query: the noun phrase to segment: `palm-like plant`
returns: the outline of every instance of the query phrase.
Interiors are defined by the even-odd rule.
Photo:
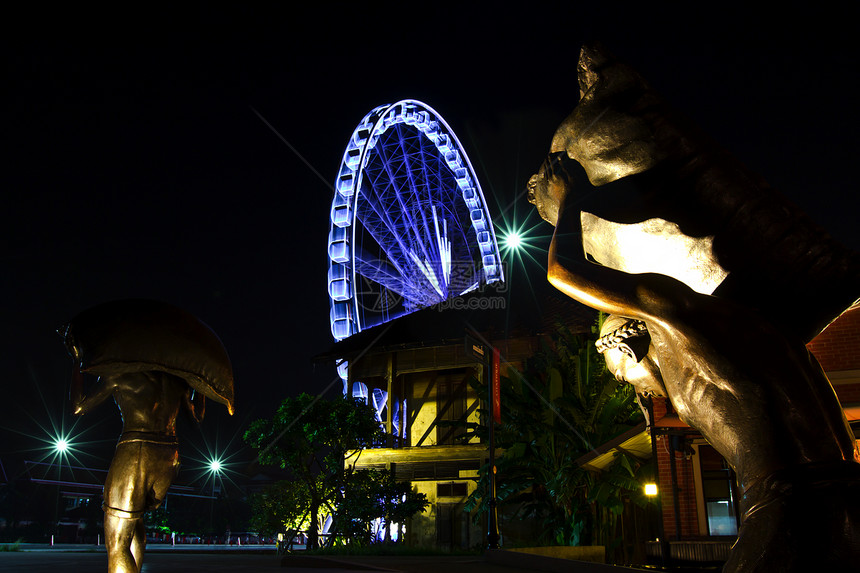
[[[522,373],[509,369],[508,376],[502,378],[502,424],[496,428],[496,443],[503,451],[497,462],[499,477],[496,494],[500,503],[516,504],[522,517],[533,517],[543,524],[543,543],[562,545],[599,544],[613,546],[616,518],[623,510],[625,496],[639,502],[640,481],[636,476],[641,462],[622,452],[604,472],[594,473],[580,466],[576,461],[599,446],[639,424],[642,418],[632,387],[617,381],[607,371],[593,344],[594,338],[572,333],[565,327],[559,327],[557,334],[534,356],[528,360]],[[467,509],[481,508],[488,488],[485,470],[479,485],[469,501]],[[469,434],[486,435],[486,427],[473,424]]]

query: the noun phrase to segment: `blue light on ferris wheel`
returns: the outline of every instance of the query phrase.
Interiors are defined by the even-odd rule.
[[[419,309],[428,307],[504,278],[495,233],[478,180],[468,158],[450,127],[430,106],[414,100],[407,100],[375,108],[363,118],[349,140],[337,175],[330,219],[328,287],[332,335],[338,340]]]

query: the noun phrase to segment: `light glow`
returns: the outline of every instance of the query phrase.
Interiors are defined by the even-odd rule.
[[[624,224],[606,220],[584,211],[580,214],[584,251],[602,265],[631,274],[657,273],[673,277],[699,293],[710,294],[718,287],[728,274],[717,260],[713,250],[713,236],[693,237],[685,235],[677,224],[660,218],[653,218],[638,223]]]
[[[644,485],[644,492],[646,496],[652,497],[658,495],[658,489],[657,484],[653,483],[649,483]]]
[[[49,432],[49,438],[40,440],[46,445],[40,448],[46,452],[41,461],[47,461],[52,464],[57,464],[61,466],[68,465],[73,462],[80,465],[81,461],[77,459],[76,455],[82,452],[77,448],[80,444],[78,440],[73,440],[70,432],[63,431],[55,428],[52,432]]]
[[[518,250],[522,244],[522,240],[518,232],[514,231],[505,236],[505,244],[508,249],[514,250]]]
[[[547,252],[544,244],[548,245],[551,235],[546,234],[547,228],[539,218],[535,221],[536,212],[532,209],[522,222],[518,222],[516,214],[503,213],[501,220],[497,223],[499,235],[503,237],[501,244],[501,252],[508,265],[508,274],[513,273],[516,267],[522,267],[527,259],[545,270]],[[523,268],[523,273],[527,280],[532,271],[528,271]]]
[[[75,480],[75,471],[84,470],[87,466],[102,465],[104,459],[100,456],[106,443],[115,444],[116,436],[104,438],[105,434],[97,424],[86,427],[91,420],[82,416],[75,416],[70,420],[66,419],[67,408],[63,405],[46,400],[38,374],[35,370],[31,370],[32,385],[39,395],[44,408],[44,414],[38,415],[28,410],[24,410],[31,423],[5,429],[26,438],[26,443],[33,445],[20,451],[25,452],[29,461],[54,466],[51,478]],[[99,436],[92,440],[93,435]]]
[[[191,441],[187,442],[195,451],[197,455],[189,454],[184,456],[189,468],[193,468],[196,475],[193,479],[203,491],[223,488],[226,482],[235,486],[234,474],[238,475],[236,468],[243,464],[236,459],[239,454],[233,444],[241,441],[242,430],[238,429],[230,436],[226,444],[219,443],[219,436],[215,435],[213,443],[209,441],[212,437],[201,442]]]

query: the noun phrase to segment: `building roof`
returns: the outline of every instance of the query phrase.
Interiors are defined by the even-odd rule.
[[[354,357],[372,348],[377,351],[439,346],[461,343],[467,331],[480,333],[488,340],[499,340],[532,336],[555,331],[559,322],[576,332],[587,332],[595,322],[597,312],[574,301],[554,289],[541,277],[542,283],[515,297],[503,287],[486,286],[479,292],[469,293],[436,306],[420,310],[353,335],[332,345],[328,351],[316,357],[317,361],[328,361]]]

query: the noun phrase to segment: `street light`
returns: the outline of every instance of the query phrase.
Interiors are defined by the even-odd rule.
[[[214,507],[216,491],[216,478],[220,481],[223,471],[223,463],[219,457],[215,456],[208,460],[208,470],[210,474],[210,478],[212,479],[212,492],[210,504],[210,532],[214,533]],[[221,489],[219,486],[218,490],[220,494]]]
[[[522,244],[523,240],[520,234],[516,231],[511,231],[506,235],[504,239],[506,247],[510,250],[515,251],[519,249]]]
[[[505,220],[497,228],[497,235],[499,242],[500,254],[511,264],[515,261],[523,265],[526,259],[538,264],[541,257],[545,257],[545,247],[540,246],[550,238],[541,231],[542,222],[530,226],[526,221],[521,223]]]
[[[66,436],[61,435],[53,437],[53,446],[54,454],[52,462],[56,462],[57,468],[57,476],[56,499],[54,509],[54,522],[53,531],[51,535],[51,546],[54,546],[55,536],[59,529],[59,523],[61,518],[60,513],[60,506],[63,500],[61,492],[59,487],[59,483],[62,478],[62,469],[63,459],[70,453],[71,447],[71,443]]]
[[[216,488],[216,480],[221,483],[218,488],[219,493],[223,482],[223,477],[225,466],[222,460],[218,457],[214,457],[208,460],[208,470],[212,483],[212,495],[214,499]]]
[[[46,439],[42,439],[46,444],[46,450],[48,450],[54,459],[61,459],[67,456],[71,456],[75,449],[75,444],[68,432],[56,430],[48,435]]]

